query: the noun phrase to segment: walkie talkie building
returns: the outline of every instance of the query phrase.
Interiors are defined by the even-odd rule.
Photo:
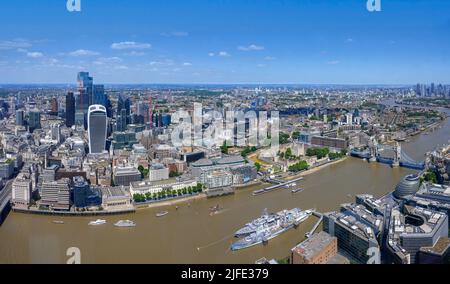
[[[89,154],[95,154],[102,153],[105,149],[106,145],[107,127],[107,115],[106,108],[101,105],[93,105],[89,107],[88,118],[88,125],[89,147]]]

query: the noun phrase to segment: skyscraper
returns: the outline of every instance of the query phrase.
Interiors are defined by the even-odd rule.
[[[92,104],[101,105],[105,106],[106,108],[106,97],[104,89],[104,85],[93,85],[93,100]]]
[[[53,115],[57,115],[58,113],[58,102],[57,98],[52,98],[51,101],[51,114]]]
[[[16,125],[19,126],[23,126],[24,124],[24,111],[22,110],[17,110],[16,113]]]
[[[75,98],[73,93],[71,92],[69,92],[66,96],[66,126],[68,127],[72,127],[75,123]]]
[[[106,108],[101,105],[93,105],[89,107],[88,118],[88,126],[89,146],[89,150],[91,154],[96,154],[101,153],[105,150],[106,146],[107,126],[107,117]]]
[[[79,72],[77,77],[78,85],[79,98],[78,101],[77,110],[82,110],[86,114],[88,109],[91,104],[92,104],[93,100],[93,78],[89,76],[89,72]]]
[[[35,130],[41,128],[41,122],[40,124],[41,115],[39,111],[38,110],[34,110],[29,112],[29,119],[28,121],[30,134],[31,133]]]

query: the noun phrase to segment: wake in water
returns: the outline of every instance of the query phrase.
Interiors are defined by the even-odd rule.
[[[219,240],[211,243],[207,245],[201,247],[197,247],[197,251],[199,251],[203,249],[208,248],[212,246],[216,245],[225,241],[230,238],[234,237],[234,234],[230,234]]]

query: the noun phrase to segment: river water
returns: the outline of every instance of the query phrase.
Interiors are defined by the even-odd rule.
[[[251,193],[260,186],[238,191],[235,195],[216,199],[205,199],[193,201],[190,207],[186,202],[176,211],[174,206],[139,210],[135,214],[105,217],[109,224],[103,226],[93,227],[87,225],[93,218],[75,217],[63,218],[10,213],[0,230],[0,263],[65,263],[68,258],[65,253],[69,247],[76,247],[80,249],[82,263],[252,263],[262,257],[279,259],[287,256],[291,248],[304,239],[304,235],[313,225],[317,219],[312,217],[298,227],[270,241],[269,244],[235,252],[229,250],[235,231],[254,218],[259,216],[265,208],[274,211],[296,207],[304,209],[315,208],[322,212],[337,210],[341,203],[352,202],[356,194],[365,193],[381,196],[391,191],[403,176],[414,171],[401,168],[393,169],[386,165],[369,163],[351,157],[344,161],[330,166],[308,176],[299,185],[304,191],[295,195],[291,194],[290,189],[283,189],[255,197]],[[446,120],[442,127],[428,135],[419,136],[404,144],[404,150],[413,158],[423,160],[425,153],[450,140],[450,120]],[[138,223],[136,228],[116,228],[112,224],[121,219],[129,219]],[[219,215],[209,216],[209,207],[219,204],[225,209]],[[156,219],[155,214],[163,210],[170,211],[169,215]],[[66,221],[62,226],[51,223],[54,219]]]

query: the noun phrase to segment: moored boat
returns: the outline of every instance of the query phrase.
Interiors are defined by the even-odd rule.
[[[107,223],[106,220],[98,219],[99,220],[89,222],[89,224],[87,225],[94,226],[103,225]]]
[[[136,225],[133,221],[127,220],[121,220],[117,222],[114,225],[114,226],[119,227],[135,227]]]

